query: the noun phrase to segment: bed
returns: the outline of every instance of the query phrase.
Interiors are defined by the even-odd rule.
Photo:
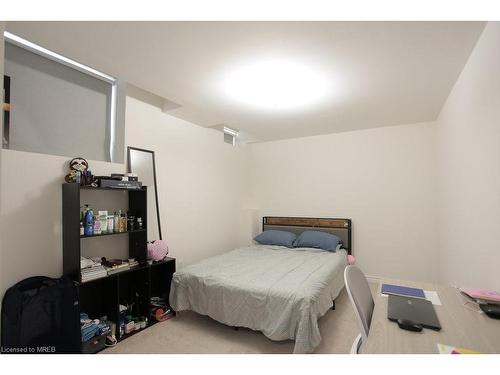
[[[247,328],[260,331],[271,340],[279,341],[288,339],[295,340],[294,353],[311,353],[321,342],[318,320],[333,306],[335,299],[344,287],[343,272],[347,262],[347,255],[351,253],[351,219],[298,218],[286,217],[263,217],[263,230],[276,229],[289,231],[299,234],[305,230],[317,230],[335,234],[342,239],[343,247],[335,252],[309,248],[299,248],[291,249],[279,246],[261,245],[251,245],[209,258],[195,264],[187,266],[173,275],[170,297],[170,303],[175,311],[191,310],[230,326]]]

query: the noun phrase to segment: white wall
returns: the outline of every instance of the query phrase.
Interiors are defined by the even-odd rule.
[[[439,158],[440,250],[442,257],[442,268],[445,280],[459,285],[480,286],[500,290],[500,82],[500,22],[490,22],[486,27],[445,104],[437,121]]]
[[[435,200],[435,124],[427,123],[366,130],[280,141],[255,144],[250,147],[253,170],[253,202],[259,210],[255,216],[258,221],[262,215],[344,217],[351,218],[353,223],[353,253],[357,258],[358,264],[368,275],[432,281],[438,279],[438,266],[436,262],[437,240]],[[260,226],[255,222],[254,229]]]
[[[0,280],[3,287],[2,296],[6,287],[29,276],[44,275],[58,278],[62,272],[62,236],[61,229],[62,192],[61,185],[67,172],[69,158],[63,157],[9,150],[2,150],[1,190],[0,203],[2,208],[0,218],[0,223],[2,254],[2,260],[0,264]],[[93,174],[103,174],[124,171],[124,165],[93,161],[89,161]]]
[[[126,119],[126,141],[129,145],[154,150],[156,155],[162,226],[162,231],[170,247],[170,254],[178,259],[180,265],[228,250],[244,242],[249,233],[241,227],[248,222],[240,211],[245,181],[244,148],[234,148],[222,142],[222,133],[200,127],[164,114],[158,108],[128,97]],[[2,164],[0,179],[2,188],[0,198],[1,209],[0,225],[2,254],[0,266],[1,296],[7,287],[24,278],[36,275],[60,276],[62,272],[61,184],[66,173],[69,158],[9,150],[1,150]],[[126,171],[124,165],[89,160],[90,167],[94,174],[107,174]]]
[[[126,144],[155,151],[162,233],[169,245],[172,256],[176,257],[180,265],[193,262],[218,253],[227,251],[246,242],[249,233],[244,228],[246,213],[243,200],[246,190],[246,174],[245,161],[246,151],[244,147],[234,147],[223,142],[223,136],[221,132],[201,127],[165,114],[159,108],[128,97],[126,109]]]

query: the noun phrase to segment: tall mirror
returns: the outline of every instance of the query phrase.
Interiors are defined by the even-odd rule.
[[[148,241],[162,239],[159,211],[155,165],[155,156],[153,151],[132,147],[128,147],[127,150],[128,172],[137,174],[139,180],[142,184],[147,186],[147,199],[148,203],[147,210],[147,237]]]

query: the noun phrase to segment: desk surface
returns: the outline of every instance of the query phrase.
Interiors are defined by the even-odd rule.
[[[472,311],[463,305],[464,299],[456,289],[450,286],[434,284],[409,282],[405,281],[384,279],[380,283],[374,298],[375,306],[368,339],[363,348],[363,353],[438,353],[437,344],[439,343],[447,345],[466,348],[485,353],[500,353],[500,320],[491,319],[484,314]],[[435,331],[426,328],[421,332],[411,332],[400,329],[396,323],[387,320],[387,313],[388,297],[380,295],[382,283],[387,283],[421,288],[425,290],[436,290],[443,305],[434,305],[438,317],[442,327],[441,331]],[[476,306],[469,304],[474,309]]]

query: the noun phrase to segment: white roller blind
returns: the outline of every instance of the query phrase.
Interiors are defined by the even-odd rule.
[[[111,142],[111,137],[121,136],[124,132],[111,129],[111,117],[115,108],[113,104],[113,84],[15,45],[6,43],[5,48],[5,75],[10,77],[10,86],[11,105],[8,148],[16,150],[72,157],[79,156],[94,160],[111,161],[111,151],[123,156],[123,140]],[[112,150],[111,144],[121,146],[120,150]]]

